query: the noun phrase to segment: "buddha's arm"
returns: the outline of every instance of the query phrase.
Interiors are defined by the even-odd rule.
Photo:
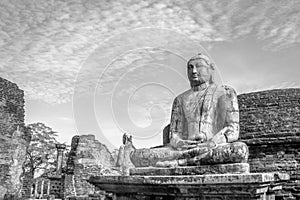
[[[233,142],[239,139],[239,116],[238,101],[237,96],[235,90],[231,88],[227,88],[226,91],[226,96],[229,100],[230,103],[229,103],[227,107],[227,111],[225,121],[226,127],[227,125],[227,129],[224,133],[227,139],[227,142]]]
[[[181,103],[177,97],[174,101],[173,103],[172,110],[170,128],[170,143],[173,148],[178,149],[178,148],[181,149],[181,148],[186,149],[196,147],[194,146],[198,143],[195,141],[187,140],[183,140],[182,137],[183,129],[184,117]]]
[[[225,92],[224,96],[221,97],[224,102],[225,100],[225,107],[226,111],[225,124],[224,128],[222,129],[214,136],[213,141],[216,143],[224,143],[228,142],[229,143],[238,140],[239,134],[239,117],[238,102],[236,92],[231,88],[227,86],[225,88]]]
[[[170,143],[175,149],[181,141],[181,134],[183,130],[183,124],[182,107],[177,97],[176,97],[173,103],[171,115],[170,132]]]

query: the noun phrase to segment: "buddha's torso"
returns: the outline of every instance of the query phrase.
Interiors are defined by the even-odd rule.
[[[200,123],[202,114],[204,114],[202,110],[204,100],[207,89],[202,90],[198,91],[194,91],[191,89],[186,92],[182,94],[182,107],[184,119],[183,122],[182,139],[185,139],[194,140],[197,138],[202,137],[204,140],[206,137],[203,138],[203,134],[201,137],[201,130]]]

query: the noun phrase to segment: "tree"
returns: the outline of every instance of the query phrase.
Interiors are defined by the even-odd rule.
[[[56,149],[55,144],[59,143],[56,139],[57,135],[55,131],[54,131],[49,127],[42,123],[38,122],[39,123],[35,123],[27,125],[27,127],[31,133],[32,136],[31,141],[27,150],[26,155],[26,160],[24,165],[24,169],[26,173],[30,173],[30,174],[33,178],[35,174],[38,170],[48,170],[54,168],[55,168],[56,158]]]

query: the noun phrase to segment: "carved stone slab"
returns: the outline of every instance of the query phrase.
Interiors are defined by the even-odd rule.
[[[282,189],[281,184],[285,181],[289,180],[289,175],[281,173],[251,173],[247,174],[224,174],[204,175],[172,176],[105,176],[91,177],[89,181],[99,189],[103,190],[109,193],[113,193],[116,200],[143,199],[167,199],[180,200],[193,199],[197,200],[218,199],[222,200],[233,199],[255,199],[266,200],[275,199],[275,192]]]
[[[247,163],[236,163],[232,164],[223,164],[213,165],[191,166],[178,167],[170,168],[163,168],[153,167],[131,168],[130,171],[130,175],[158,175],[162,176],[173,175],[193,175],[214,174],[228,174],[226,173],[238,174],[249,173],[249,164]]]

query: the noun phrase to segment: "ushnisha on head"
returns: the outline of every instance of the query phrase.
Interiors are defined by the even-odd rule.
[[[196,54],[198,55],[192,57],[187,63],[187,72],[191,87],[193,88],[198,86],[210,84],[214,82],[214,77],[213,77],[215,66],[210,60],[207,56],[201,53]]]

